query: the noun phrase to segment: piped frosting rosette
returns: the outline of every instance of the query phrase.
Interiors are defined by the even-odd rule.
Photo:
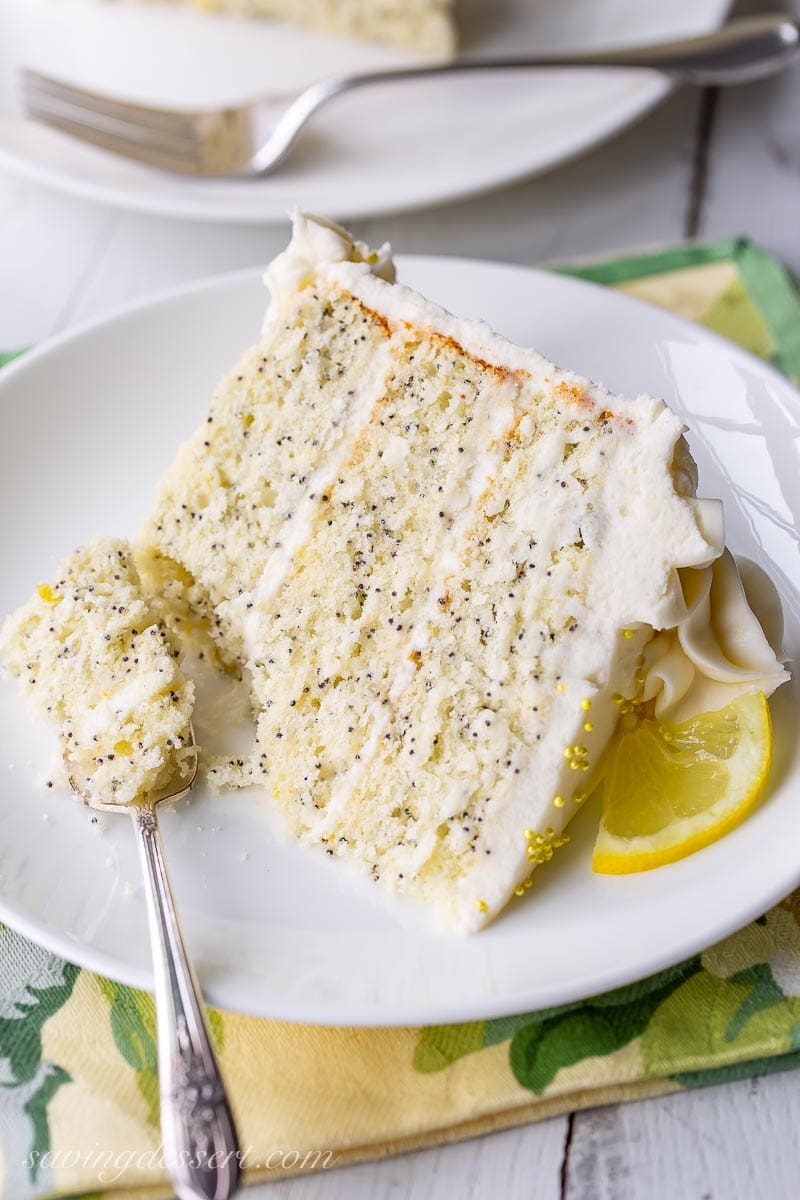
[[[644,650],[642,700],[655,702],[655,716],[678,724],[698,713],[721,709],[743,693],[762,691],[768,696],[789,677],[774,648],[780,645],[782,625],[779,600],[773,584],[759,568],[747,559],[737,560],[725,546],[722,507],[718,500],[694,499],[697,522],[714,553],[708,564],[678,570],[685,614],[673,626],[656,633]],[[688,498],[694,495],[697,480],[696,467],[682,438],[677,447],[673,473],[677,490]]]

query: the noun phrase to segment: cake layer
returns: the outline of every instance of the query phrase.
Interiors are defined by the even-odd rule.
[[[130,548],[122,541],[99,538],[60,563],[55,579],[39,586],[30,601],[6,620],[0,633],[0,655],[28,693],[35,712],[56,723],[72,776],[82,789],[105,803],[129,803],[144,793],[155,791],[189,770],[193,687],[180,670],[177,650],[143,596]]]

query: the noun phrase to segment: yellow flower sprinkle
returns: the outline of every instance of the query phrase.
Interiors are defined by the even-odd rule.
[[[60,603],[63,597],[56,595],[49,584],[39,584],[36,589],[39,596],[45,603],[53,605]]]
[[[573,797],[574,803],[578,805],[582,804],[587,798],[587,793],[583,792],[576,792]]]
[[[484,913],[488,911],[488,906],[487,902],[483,899],[477,899],[476,902],[476,907],[480,913]]]
[[[520,898],[524,893],[524,887],[521,885],[514,889],[514,894]]]
[[[558,808],[563,807],[565,803],[564,797],[560,795],[556,795],[553,800],[553,805]]]
[[[588,750],[585,746],[581,745],[575,745],[573,748],[574,756],[582,758],[588,756]]]
[[[581,702],[581,706],[580,706],[583,711],[589,711],[591,707],[592,703],[591,699],[585,697]]]
[[[573,757],[574,752],[574,748],[571,746],[564,747],[563,756],[565,759],[569,759]]]
[[[622,630],[622,637],[627,640],[631,639],[634,635],[633,630],[629,629]]]
[[[533,840],[535,836],[535,832],[529,828],[524,829],[524,835],[525,839],[529,841]]]

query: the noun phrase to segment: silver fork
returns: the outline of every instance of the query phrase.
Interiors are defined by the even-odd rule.
[[[179,1200],[229,1200],[237,1190],[240,1173],[239,1147],[234,1120],[205,1019],[199,986],[185,947],[166,868],[156,811],[157,805],[177,801],[188,794],[197,776],[197,749],[192,730],[192,764],[188,778],[180,780],[174,791],[145,796],[130,804],[105,803],[78,785],[67,754],[64,760],[70,787],[90,808],[107,813],[127,812],[133,820],[145,882],[155,981],[161,1132],[169,1177]]]
[[[213,111],[177,111],[132,104],[84,90],[31,70],[21,72],[22,99],[28,116],[102,148],[170,171],[204,176],[265,177],[283,163],[309,119],[330,101],[350,91],[376,85],[471,73],[492,73],[547,68],[625,68],[657,70],[677,84],[721,86],[759,79],[782,69],[797,57],[800,46],[800,23],[783,14],[738,18],[711,35],[650,45],[537,58],[462,61],[426,67],[353,75],[320,81],[294,97],[261,98],[245,105]]]

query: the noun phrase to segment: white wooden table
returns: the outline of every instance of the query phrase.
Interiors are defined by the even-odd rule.
[[[800,68],[779,79],[730,93],[679,94],[634,129],[589,156],[549,176],[442,210],[355,223],[355,232],[370,242],[389,238],[399,251],[457,254],[530,264],[596,256],[694,237],[709,239],[745,233],[776,253],[800,275]],[[624,1106],[591,1111],[463,1143],[257,1189],[251,1194],[281,1200],[461,1200],[486,1197],[523,1200],[793,1200],[800,1192],[800,1079],[792,1072]],[[22,348],[105,311],[170,286],[219,271],[266,262],[284,243],[287,229],[209,226],[131,215],[58,196],[0,175],[0,349]],[[740,8],[778,8],[768,0],[753,0]]]

